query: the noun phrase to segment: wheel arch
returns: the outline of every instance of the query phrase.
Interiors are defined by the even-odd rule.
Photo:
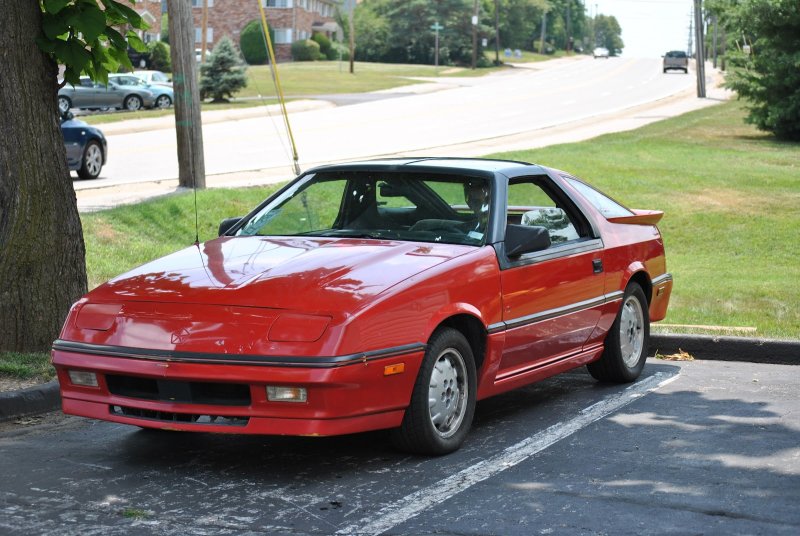
[[[487,336],[486,328],[479,318],[467,313],[459,313],[448,317],[441,321],[431,333],[432,334],[437,330],[444,327],[448,327],[457,330],[466,338],[472,350],[475,363],[475,368],[479,379],[481,369],[485,359]]]
[[[625,276],[622,280],[626,283],[619,290],[624,292],[627,287],[632,283],[636,283],[643,289],[648,307],[653,300],[653,284],[650,278],[650,275],[644,265],[639,262],[633,262],[625,271]]]

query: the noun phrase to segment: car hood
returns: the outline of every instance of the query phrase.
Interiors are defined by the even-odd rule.
[[[180,251],[152,262],[120,276],[97,288],[89,294],[89,300],[106,302],[141,301],[230,305],[310,311],[354,313],[381,293],[407,279],[449,260],[475,250],[474,246],[376,240],[291,237],[222,237]]]

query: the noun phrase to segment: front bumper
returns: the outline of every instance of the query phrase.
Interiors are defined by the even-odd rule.
[[[160,357],[140,358],[107,356],[53,347],[52,358],[60,383],[63,411],[68,414],[152,428],[221,433],[287,435],[337,435],[396,427],[401,424],[424,353],[424,346],[406,352],[323,367],[293,364],[284,366],[268,365],[182,362]],[[307,401],[302,403],[268,401],[266,385],[307,388]],[[95,372],[98,387],[75,385],[70,379],[69,370]],[[404,373],[386,375],[384,367],[404,363]]]

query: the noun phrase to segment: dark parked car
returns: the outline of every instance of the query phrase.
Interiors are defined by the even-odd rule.
[[[688,73],[688,55],[683,51],[678,50],[674,51],[670,51],[665,54],[663,58],[663,72],[665,73],[669,70],[681,70],[685,73]]]
[[[99,175],[107,157],[107,142],[102,132],[97,128],[74,118],[70,112],[61,115],[61,128],[66,150],[69,169],[76,171],[81,179],[96,179]]]
[[[72,108],[90,109],[121,108],[131,111],[135,111],[145,107],[153,107],[156,98],[151,90],[141,86],[131,86],[121,85],[110,79],[107,85],[94,82],[88,77],[81,77],[79,85],[75,86],[67,84],[58,91],[58,107],[61,114]]]

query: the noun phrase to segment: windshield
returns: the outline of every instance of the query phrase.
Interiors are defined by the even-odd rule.
[[[299,181],[251,217],[236,235],[347,237],[402,240],[473,245],[483,245],[489,216],[490,187],[487,180],[460,176],[386,172],[331,172],[317,174]]]

